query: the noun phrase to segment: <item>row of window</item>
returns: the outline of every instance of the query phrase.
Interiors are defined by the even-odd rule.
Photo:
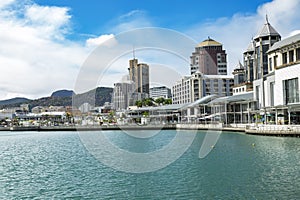
[[[299,61],[300,59],[300,48],[295,49],[297,50],[291,50],[287,52],[282,53],[282,65],[290,63],[297,61]],[[277,67],[279,63],[278,62],[278,55],[274,55],[276,56],[273,56],[273,58],[269,58],[269,64],[271,72],[273,69],[273,65],[275,69]]]
[[[233,90],[234,93],[245,92],[245,88],[243,86],[242,88],[238,88],[234,89]]]
[[[299,102],[299,91],[298,82],[298,78],[292,78],[294,79],[283,80],[282,85],[283,83],[283,102],[284,104],[297,103]],[[271,81],[270,86],[270,105],[273,106],[274,106],[274,102],[275,90],[274,92],[275,87],[275,83]],[[259,86],[256,86],[256,99],[259,100],[260,89]]]

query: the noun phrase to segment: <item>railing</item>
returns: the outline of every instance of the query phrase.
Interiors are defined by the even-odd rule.
[[[265,134],[278,135],[294,135],[292,134],[299,135],[300,133],[300,125],[247,125],[246,128],[246,132],[249,133]]]

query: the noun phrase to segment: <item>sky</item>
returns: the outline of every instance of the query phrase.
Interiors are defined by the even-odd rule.
[[[151,79],[152,83],[164,84],[170,87],[180,76],[189,74],[189,56],[194,49],[187,48],[183,41],[193,46],[209,37],[208,36],[222,43],[227,53],[229,74],[234,69],[251,40],[264,24],[266,13],[271,24],[284,38],[300,32],[300,0],[253,0],[249,1],[231,0],[215,0],[207,1],[191,0],[187,1],[177,0],[143,0],[115,0],[111,1],[93,0],[0,0],[0,64],[1,68],[0,79],[0,100],[16,97],[26,97],[32,99],[50,95],[54,91],[61,89],[69,89],[79,92],[86,90],[90,87],[105,86],[113,87],[113,83],[117,82],[127,73],[128,61],[132,55],[129,50],[136,48],[136,57],[140,60],[149,64],[155,74]],[[83,84],[93,78],[91,83],[76,91],[76,87]],[[141,29],[147,27],[158,27],[155,29]],[[182,59],[177,59],[181,56],[175,53],[180,51]],[[95,66],[92,70],[87,65]],[[113,60],[106,60],[109,56]],[[145,45],[151,46],[148,50]],[[120,41],[126,41],[126,45]]]

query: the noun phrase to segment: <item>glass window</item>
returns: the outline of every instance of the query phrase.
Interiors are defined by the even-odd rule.
[[[259,86],[256,86],[256,100],[259,100],[259,93],[260,95],[259,90]]]
[[[278,56],[277,55],[273,57],[274,59],[274,68],[278,67],[277,66],[277,60]]]
[[[289,51],[289,63],[294,62],[294,50],[290,50],[292,51]]]
[[[283,53],[282,54],[282,60],[283,64],[287,64],[287,52]]]
[[[300,60],[300,48],[297,48],[296,51],[296,59],[297,61]]]
[[[269,66],[271,72],[273,69],[272,62],[272,58],[269,58]]]
[[[293,78],[295,79],[283,80],[283,91],[284,103],[286,104],[290,103],[294,103],[299,102],[299,97],[298,82],[298,78]]]
[[[274,91],[274,84],[276,83],[272,82],[270,84],[270,106],[274,106],[274,94],[275,96]]]

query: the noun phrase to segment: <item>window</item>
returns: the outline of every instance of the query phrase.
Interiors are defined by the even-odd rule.
[[[296,51],[296,59],[297,61],[300,60],[300,48],[297,48]]]
[[[256,96],[256,100],[259,102],[260,86],[256,86],[255,91]],[[260,103],[258,103],[258,107],[260,108]]]
[[[282,54],[282,61],[283,63],[281,64],[287,64],[287,52],[283,53]]]
[[[289,51],[289,63],[294,62],[294,50],[290,50],[292,51]]]
[[[283,80],[283,92],[284,104],[299,102],[299,97],[298,82],[298,78],[293,78],[295,79]]]
[[[278,56],[277,55],[273,57],[274,59],[274,68],[278,67],[277,66],[277,60]]]
[[[269,58],[269,66],[271,72],[273,69],[272,62],[272,58]]]
[[[270,106],[274,106],[274,94],[275,96],[274,91],[274,86],[275,82],[271,82],[270,85]]]

